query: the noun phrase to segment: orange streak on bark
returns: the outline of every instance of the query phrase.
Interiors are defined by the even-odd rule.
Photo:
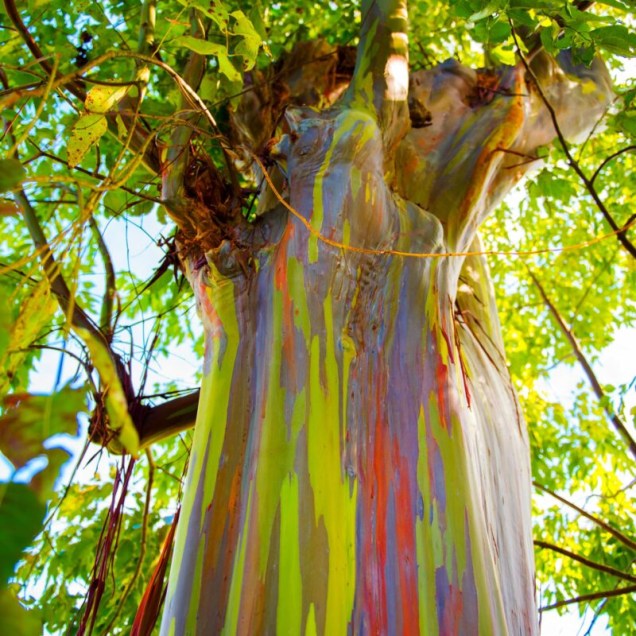
[[[366,562],[375,564],[373,568],[368,574],[372,579],[372,596],[368,598],[370,614],[369,633],[376,634],[386,633],[387,629],[386,587],[385,572],[387,553],[387,501],[388,490],[386,464],[386,455],[388,451],[387,424],[381,416],[382,409],[381,390],[376,393],[375,405],[376,413],[375,428],[371,442],[373,446],[373,468],[372,475],[373,483],[370,487],[370,512],[375,521],[376,532],[375,539],[375,547],[372,534],[367,534],[367,547],[370,559]]]
[[[176,513],[171,526],[163,542],[159,558],[141,601],[131,629],[131,636],[145,636],[151,634],[157,620],[165,595],[164,579],[173,545],[174,536],[178,521],[180,509]]]

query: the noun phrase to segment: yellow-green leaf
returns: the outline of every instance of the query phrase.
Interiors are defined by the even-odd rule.
[[[67,149],[67,158],[69,167],[74,167],[78,165],[92,146],[96,144],[106,132],[108,128],[106,117],[101,114],[93,114],[82,115],[74,125],[71,131]]]
[[[86,109],[90,112],[103,114],[108,112],[121,101],[130,89],[130,86],[121,86],[95,85],[88,93],[86,97],[85,104]]]
[[[202,55],[208,56],[209,55],[227,55],[227,50],[225,46],[217,43],[209,42],[208,41],[190,36],[181,36],[175,40],[180,45]]]
[[[0,526],[2,530],[2,541],[0,541],[0,589],[4,586],[11,575],[25,548],[29,546],[41,528],[42,523],[46,510],[46,506],[26,484],[18,483],[0,483]],[[0,626],[6,619],[6,615],[3,609],[2,595],[0,597]],[[22,633],[8,630],[6,624],[0,633],[7,634]]]
[[[109,428],[116,433],[117,439],[127,452],[136,457],[139,450],[139,437],[128,409],[128,401],[118,376],[116,368],[109,353],[103,345],[86,330],[77,328],[77,331],[89,350],[92,361],[100,376],[103,394],[109,419]]]
[[[234,67],[227,54],[225,53],[217,56],[218,61],[219,65],[219,69],[230,81],[235,82],[239,82],[241,79],[241,73]]]
[[[262,40],[249,18],[241,11],[238,10],[231,13],[231,16],[236,20],[236,24],[233,30],[234,34],[243,38],[237,45],[235,52],[244,58],[243,66],[245,70],[250,70],[254,66]]]
[[[15,636],[39,636],[42,632],[43,627],[40,612],[32,609],[30,610],[22,606],[13,592],[8,589],[0,590],[0,625],[3,633]]]
[[[16,159],[2,159],[0,162],[0,192],[6,192],[18,186],[26,177],[26,171],[20,161]]]
[[[19,313],[14,322],[8,321],[9,315],[6,309],[3,313],[4,318],[3,323],[9,332],[6,347],[0,347],[0,367],[4,370],[0,376],[0,400],[6,394],[10,387],[12,379],[18,371],[27,354],[27,349],[37,337],[43,327],[49,320],[56,310],[57,304],[51,293],[47,281],[42,281],[34,287],[32,292],[20,306]]]

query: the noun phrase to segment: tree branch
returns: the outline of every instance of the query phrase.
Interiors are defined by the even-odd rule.
[[[142,449],[173,435],[180,433],[193,427],[195,423],[197,413],[200,391],[198,390],[189,394],[163,403],[153,407],[145,407],[145,412],[139,419],[137,425],[140,441],[140,448]]]
[[[559,608],[567,605],[586,602],[594,600],[603,599],[629,594],[636,592],[636,585],[603,591],[582,595],[569,599],[557,602],[553,604],[539,608],[541,612]]]
[[[553,544],[540,540],[534,540],[534,544],[539,547],[545,549],[561,554],[588,567],[628,581],[636,583],[636,576],[630,574],[617,569],[591,560]]]
[[[109,349],[108,341],[89,316],[75,300],[68,286],[61,273],[60,268],[55,259],[32,206],[28,198],[23,190],[17,190],[14,195],[21,208],[27,227],[41,260],[43,270],[51,288],[64,314],[69,318],[72,325],[88,331],[91,335]]]
[[[636,542],[626,536],[608,524],[597,517],[587,512],[570,501],[564,498],[534,480],[533,485],[538,489],[556,499],[560,502],[576,511],[580,515],[597,525],[615,538],[631,550],[636,552]]]
[[[5,9],[11,21],[28,48],[47,75],[53,76],[57,79],[59,76],[48,61],[47,57],[41,50],[22,20],[19,12],[15,4],[14,0],[4,0]],[[79,100],[84,101],[86,97],[86,92],[79,81],[74,81],[69,84],[69,89]]]
[[[531,270],[527,268],[528,273],[538,291],[546,306],[552,315],[555,321],[570,344],[574,353],[586,376],[596,396],[600,402],[607,416],[617,432],[621,435],[628,446],[630,452],[636,459],[636,440],[632,437],[625,424],[621,419],[608,405],[608,401],[604,392],[591,366],[584,355],[578,342],[572,331],[568,328],[560,314],[555,306],[548,297],[544,288]]]
[[[98,225],[92,214],[89,218],[89,224],[94,234],[98,250],[104,263],[105,271],[105,288],[102,302],[99,327],[108,342],[112,340],[113,328],[112,322],[113,312],[113,308],[116,291],[116,279],[115,272],[108,248],[104,240]]]
[[[618,240],[631,256],[636,258],[636,247],[627,239],[626,234],[630,224],[627,224],[621,228],[615,221],[597,192],[592,180],[588,178],[570,151],[569,146],[559,125],[555,109],[548,99],[536,75],[530,66],[520,47],[517,35],[513,27],[512,34],[519,57],[528,75],[532,80],[542,101],[547,109],[561,147],[569,164],[581,180],[599,210],[616,235]]]

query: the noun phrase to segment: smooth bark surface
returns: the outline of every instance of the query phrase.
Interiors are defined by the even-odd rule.
[[[540,101],[526,84],[522,67],[503,69],[484,92],[484,76],[452,62],[411,77],[410,112],[429,115],[431,125],[411,127],[403,75],[406,65],[405,8],[400,2],[365,6],[359,57],[351,84],[339,102],[322,110],[289,110],[289,133],[272,149],[280,167],[270,171],[289,205],[311,225],[311,231],[264,185],[260,238],[247,263],[235,243],[227,239],[186,263],[206,332],[205,374],[162,626],[162,634],[271,633],[535,634],[537,630],[530,516],[530,474],[527,436],[505,361],[492,290],[483,256],[430,256],[480,250],[476,229],[495,203],[525,172],[518,158],[551,139]],[[545,85],[559,113],[567,114],[567,104],[587,103],[587,125],[594,125],[608,94],[584,80],[567,79],[553,62],[543,59]],[[257,140],[270,113],[262,103],[260,113],[243,120],[243,138]],[[584,123],[568,121],[568,133],[581,132]]]

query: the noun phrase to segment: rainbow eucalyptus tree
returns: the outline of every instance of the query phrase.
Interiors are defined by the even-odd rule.
[[[565,136],[579,135],[594,124],[608,101],[609,89],[601,62],[577,69],[564,57],[558,63],[536,48],[518,66],[477,72],[451,60],[433,69],[409,74],[406,1],[364,2],[355,65],[346,63],[349,51],[319,43],[299,45],[277,68],[274,83],[255,71],[246,80],[251,86],[229,121],[225,153],[228,163],[253,170],[259,184],[256,222],[245,221],[235,190],[192,143],[193,127],[177,128],[163,170],[163,201],[180,228],[178,248],[205,327],[206,354],[194,440],[163,616],[162,633],[403,634],[532,634],[538,632],[533,579],[528,438],[506,365],[492,289],[476,230],[494,205],[523,175],[536,148],[556,136],[546,98]],[[194,54],[183,77],[196,89],[205,67]]]

